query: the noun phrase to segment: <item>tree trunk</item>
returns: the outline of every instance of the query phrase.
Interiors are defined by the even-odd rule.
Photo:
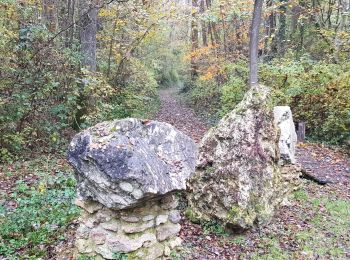
[[[284,54],[286,39],[286,20],[287,4],[287,0],[280,0],[280,5],[279,12],[280,12],[279,19],[279,25],[277,39],[276,37],[277,41],[278,51],[280,55],[283,55]]]
[[[250,75],[249,80],[250,86],[252,86],[258,84],[258,60],[259,38],[259,31],[261,22],[262,8],[263,4],[263,0],[255,0],[254,5],[253,17],[252,20],[250,32],[250,47],[249,51],[250,65]]]
[[[57,19],[55,15],[56,0],[43,0],[42,3],[42,14],[44,22],[50,32],[53,33],[56,31],[57,23]]]
[[[87,68],[89,71],[94,72],[96,71],[96,44],[97,22],[97,15],[98,11],[96,6],[84,0],[80,0],[80,15],[81,19],[80,28],[80,33],[81,51],[83,58],[83,66]]]
[[[192,8],[193,8],[192,12],[191,31],[192,48],[192,52],[193,52],[198,49],[199,46],[198,41],[198,25],[197,16],[198,0],[192,0]],[[196,80],[196,79],[198,75],[198,67],[196,63],[195,57],[192,57],[191,60],[191,77],[192,81]]]
[[[203,44],[204,46],[208,46],[207,33],[206,23],[205,21],[201,21],[202,37]],[[205,11],[205,3],[204,1],[206,0],[201,0],[200,5],[200,12],[202,15]]]

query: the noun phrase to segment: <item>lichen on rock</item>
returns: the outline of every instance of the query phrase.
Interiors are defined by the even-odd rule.
[[[109,208],[122,209],[138,206],[151,199],[160,197],[172,192],[186,189],[186,182],[190,175],[194,172],[197,152],[196,145],[192,139],[179,131],[169,124],[155,121],[146,121],[130,118],[101,123],[82,132],[75,136],[69,147],[68,158],[75,170],[78,182],[77,190],[81,199],[98,201]]]
[[[128,259],[155,259],[168,255],[170,250],[182,243],[177,236],[181,227],[179,223],[181,217],[176,210],[178,203],[174,193],[185,190],[187,180],[195,169],[197,150],[194,141],[168,124],[154,121],[146,121],[135,119],[124,119],[99,124],[75,136],[69,147],[68,156],[69,161],[75,169],[77,179],[78,198],[75,203],[84,210],[80,218],[80,225],[76,234],[76,254],[101,259],[115,259],[114,253],[126,254]]]
[[[266,224],[274,213],[274,209],[282,201],[280,187],[283,181],[279,164],[279,131],[274,121],[273,108],[270,101],[269,88],[261,85],[256,85],[249,90],[240,104],[230,113],[222,119],[216,127],[211,129],[204,137],[200,146],[196,172],[189,181],[189,201],[191,216],[206,220],[216,219],[231,228],[241,228],[245,229],[251,227],[255,224]]]

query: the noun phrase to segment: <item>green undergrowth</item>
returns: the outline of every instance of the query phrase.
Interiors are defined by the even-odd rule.
[[[60,241],[65,240],[64,232],[69,224],[78,216],[79,210],[72,202],[75,196],[75,187],[76,183],[72,173],[68,168],[64,161],[59,159],[53,159],[43,160],[41,158],[35,161],[2,166],[1,175],[9,183],[17,177],[21,178],[20,174],[30,175],[30,179],[15,181],[11,189],[1,194],[0,215],[0,258],[4,257],[10,259],[37,259],[47,256],[48,247],[53,245]]]
[[[283,207],[277,211],[275,217],[271,220],[270,224],[249,230],[241,234],[227,233],[223,226],[219,223],[214,221],[207,222],[199,221],[191,210],[187,209],[185,214],[188,219],[200,225],[204,236],[210,235],[211,239],[207,243],[213,243],[210,241],[218,241],[216,247],[227,248],[234,248],[235,254],[231,257],[240,257],[240,259],[349,259],[350,255],[350,201],[341,195],[341,192],[333,188],[326,186],[321,186],[305,180],[303,187],[294,193],[294,198],[290,199],[291,205]],[[180,254],[186,258],[201,251],[204,257],[206,249],[200,244],[190,244],[184,244]]]
[[[275,233],[263,234],[257,249],[253,252],[252,259],[299,259],[303,257],[307,259],[313,259],[317,258],[326,259],[346,259],[350,254],[350,202],[336,196],[336,194],[322,193],[311,193],[305,188],[294,193],[296,205],[293,212],[295,212],[293,218],[297,219],[299,223],[304,224],[296,226],[292,223],[287,222],[284,230],[279,230]],[[288,249],[291,245],[290,242],[286,242],[287,239],[293,242],[294,250]]]
[[[261,83],[271,88],[274,105],[283,106],[287,105],[292,108],[294,122],[306,122],[306,135],[308,140],[319,141],[330,144],[347,145],[350,141],[350,104],[349,100],[350,90],[349,86],[350,76],[349,70],[350,62],[336,64],[313,60],[307,55],[297,60],[293,59],[293,54],[289,53],[285,58],[277,58],[268,63],[261,64],[259,72]],[[186,93],[188,102],[200,113],[205,113],[209,120],[215,122],[234,109],[243,98],[247,90],[248,64],[244,59],[233,63],[222,64],[225,81],[220,83],[215,77],[209,80],[198,79],[192,83],[190,91]]]

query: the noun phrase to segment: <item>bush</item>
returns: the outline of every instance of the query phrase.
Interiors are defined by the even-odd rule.
[[[276,104],[281,105],[289,105],[292,109],[295,121],[306,121],[308,134],[313,139],[335,144],[336,143],[344,143],[350,135],[350,72],[349,74],[350,64],[331,64],[324,62],[315,62],[305,58],[300,61],[294,61],[287,58],[274,61],[261,67],[261,78],[264,83],[274,88],[276,99]]]
[[[288,55],[284,58],[276,59],[266,64],[260,65],[260,79],[262,83],[272,88],[275,101],[275,105],[288,105],[291,107],[295,121],[307,121],[307,136],[312,139],[334,144],[346,143],[350,136],[350,63],[338,64],[333,64],[320,61],[313,61],[307,55],[298,60],[294,60],[292,55]],[[218,85],[214,79],[206,81],[197,80],[191,91],[191,101],[197,108],[204,109],[210,114],[214,111],[220,110],[220,116],[224,115],[233,109],[243,97],[247,85],[246,80],[248,77],[248,64],[244,61],[240,61],[233,64],[225,64],[223,71],[224,71],[226,80],[224,84]]]
[[[124,105],[129,111],[129,116],[136,117],[149,117],[153,115],[157,109],[158,105],[159,105],[157,93],[158,84],[155,77],[155,72],[150,68],[149,68],[143,63],[136,59],[132,59],[130,62],[129,67],[130,72],[126,82],[126,86],[124,90],[126,97]]]

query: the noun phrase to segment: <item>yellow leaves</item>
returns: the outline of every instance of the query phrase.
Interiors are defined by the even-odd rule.
[[[187,61],[194,59],[196,59],[200,57],[205,55],[209,55],[210,54],[212,49],[216,48],[216,46],[214,45],[209,45],[204,47],[196,49],[191,52],[184,57],[184,60]]]
[[[45,192],[47,187],[46,188],[46,183],[42,182],[40,182],[40,184],[38,186],[38,190],[40,193],[44,193]]]
[[[219,67],[215,65],[211,65],[211,67],[210,65],[204,75],[200,76],[199,79],[203,81],[207,81],[212,79],[220,73],[220,69]]]
[[[116,10],[109,8],[101,8],[98,14],[99,17],[112,17],[116,15]]]

